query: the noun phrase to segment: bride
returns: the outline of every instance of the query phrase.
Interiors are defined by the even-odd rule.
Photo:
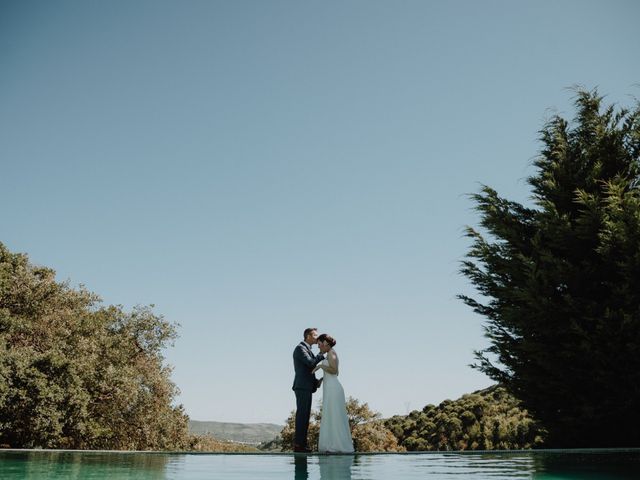
[[[350,428],[347,415],[344,390],[338,379],[338,368],[339,362],[337,354],[333,348],[337,343],[329,334],[323,334],[318,337],[317,343],[321,352],[326,355],[326,359],[316,366],[313,373],[320,369],[324,370],[323,383],[323,389],[322,412],[318,448],[319,452],[328,453],[350,453],[354,452]]]

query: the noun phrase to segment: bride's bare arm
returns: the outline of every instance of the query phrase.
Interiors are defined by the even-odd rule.
[[[337,355],[332,349],[327,355],[328,365],[323,365],[323,369],[328,373],[337,375],[338,373],[338,360]]]

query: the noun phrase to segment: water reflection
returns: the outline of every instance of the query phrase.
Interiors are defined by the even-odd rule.
[[[0,462],[0,478],[40,479],[45,478],[61,478],[75,480],[117,478],[127,480],[142,480],[162,478],[165,472],[166,456],[159,454],[149,454],[145,455],[121,453],[75,452],[42,451],[31,451],[27,452],[13,452],[8,458],[3,455]]]
[[[320,475],[321,480],[351,480],[351,470],[354,460],[354,455],[334,455],[332,456],[322,456],[318,458]]]
[[[112,452],[0,451],[0,480],[7,480],[108,480],[114,479],[135,480],[222,480],[256,478],[263,480],[290,480],[292,471],[296,480],[347,480],[356,479],[379,480],[393,478],[408,480],[484,480],[488,479],[569,480],[638,480],[640,476],[640,448],[626,451],[559,451],[448,453],[385,455],[305,455],[269,454],[265,455],[120,453]]]
[[[534,478],[539,479],[587,480],[603,479],[612,480],[635,480],[640,478],[640,457],[636,448],[635,450],[613,452],[605,450],[565,451],[546,451],[534,456],[534,468],[535,474]],[[606,476],[602,474],[606,471]]]
[[[351,470],[356,458],[352,455],[324,455],[318,457],[312,457],[312,462],[315,463],[317,458],[317,462],[321,480],[351,480],[352,477]],[[306,455],[294,455],[294,480],[307,480],[309,477],[309,457]]]
[[[308,460],[306,455],[294,455],[294,480],[307,480],[309,475],[308,474]]]

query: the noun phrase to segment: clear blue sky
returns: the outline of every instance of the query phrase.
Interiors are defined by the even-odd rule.
[[[552,112],[572,116],[572,84],[596,87],[612,102],[631,104],[630,94],[639,96],[640,2],[632,1],[195,1],[0,1],[0,240],[15,252],[28,253],[32,262],[57,269],[59,279],[87,286],[109,304],[156,304],[155,312],[181,324],[179,341],[166,354],[182,393],[179,399],[193,419],[282,423],[294,406],[291,353],[307,325],[336,336],[345,390],[388,417],[488,386],[491,380],[469,368],[475,350],[485,346],[481,319],[454,297],[473,290],[457,270],[469,244],[463,236],[464,226],[478,224],[467,195],[487,183],[509,199],[528,201],[527,178],[538,150],[537,133]]]

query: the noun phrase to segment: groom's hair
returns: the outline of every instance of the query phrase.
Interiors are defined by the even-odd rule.
[[[307,328],[304,330],[303,339],[304,340],[306,340],[307,337],[311,332],[316,331],[317,331],[317,328],[313,327],[309,327],[311,328]]]

